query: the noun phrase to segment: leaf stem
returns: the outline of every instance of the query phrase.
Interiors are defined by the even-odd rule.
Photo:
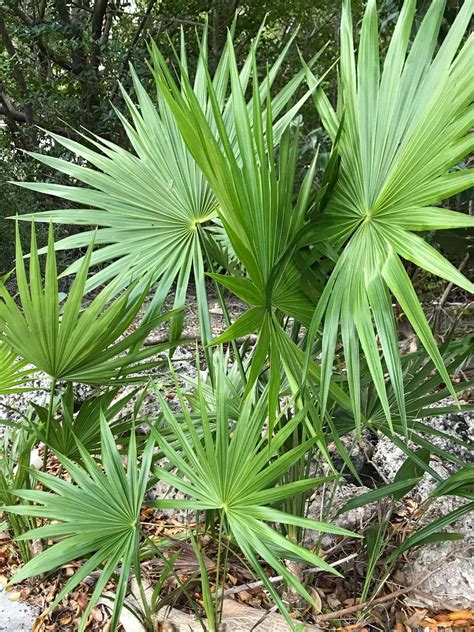
[[[214,279],[213,281],[222,310],[225,323],[227,327],[231,326],[230,314],[220,286],[218,282]],[[232,339],[231,343],[237,362],[238,366],[244,385],[246,385],[247,381],[245,370],[240,353],[238,349],[236,341]],[[214,268],[210,257],[207,250],[203,233],[201,226],[197,226],[200,232],[201,242],[211,274],[214,273]]]

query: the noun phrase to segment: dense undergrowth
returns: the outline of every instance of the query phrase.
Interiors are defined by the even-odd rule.
[[[400,558],[414,546],[459,537],[443,530],[473,508],[473,471],[453,452],[440,448],[434,439],[442,435],[422,419],[472,407],[456,401],[470,383],[452,379],[472,356],[472,335],[438,345],[404,266],[405,260],[470,292],[474,285],[423,237],[430,231],[474,225],[472,216],[435,205],[473,185],[471,171],[457,167],[472,147],[472,36],[465,38],[473,7],[466,1],[439,49],[435,45],[445,2],[434,0],[410,45],[415,1],[405,1],[383,64],[379,60],[376,4],[369,0],[355,55],[349,2],[343,3],[338,105],[333,109],[307,61],[276,95],[272,88],[292,41],[270,68],[257,68],[254,42],[247,58],[237,63],[231,35],[213,76],[209,73],[205,33],[196,70],[188,71],[185,40],[172,65],[153,44],[149,51],[157,95],[148,96],[131,67],[136,99],[122,91],[130,118],[120,117],[133,150],[129,152],[101,138],[84,136],[84,145],[53,133],[50,138],[72,152],[70,162],[34,153],[42,163],[71,177],[71,186],[19,182],[21,186],[82,205],[78,208],[35,213],[29,255],[25,258],[18,228],[14,295],[0,288],[0,395],[29,391],[35,372],[49,376],[49,402],[31,404],[5,429],[0,467],[0,495],[7,528],[15,535],[23,564],[10,581],[19,582],[83,560],[52,600],[51,610],[95,572],[96,580],[79,627],[83,631],[93,608],[112,580],[115,593],[111,629],[116,629],[132,583],[136,588],[135,608],[148,631],[156,628],[155,614],[167,602],[170,577],[178,594],[216,631],[222,612],[222,592],[233,563],[252,572],[293,629],[319,612],[314,569],[340,576],[323,536],[354,544],[364,536],[368,562],[360,598],[360,613],[378,595]],[[340,513],[383,499],[386,513],[365,534],[307,517],[308,498],[324,485],[338,485],[346,474],[361,482],[346,439],[356,445],[365,432],[389,438],[407,457],[392,483],[380,485],[346,504]],[[391,529],[396,505],[426,475],[436,480],[431,500],[447,494],[469,501],[434,521],[402,532]],[[299,163],[299,109],[312,99],[333,146],[322,173],[317,151],[302,175]],[[149,532],[152,508],[193,514],[176,536],[181,545],[170,554],[170,539]],[[400,353],[393,299],[405,315],[421,343],[415,353]],[[196,292],[200,337],[195,341],[181,339],[190,279]],[[176,345],[196,346],[196,377],[191,381],[174,370]],[[82,253],[63,274],[73,279],[66,294],[59,291],[56,251],[75,249]],[[227,329],[213,339],[206,280],[213,282]],[[162,561],[152,598],[146,595],[142,569],[153,559]],[[54,223],[93,227],[55,243]],[[37,249],[35,221],[50,223],[47,253]],[[225,300],[231,292],[248,307],[233,323]],[[444,479],[429,462],[433,454],[451,463],[453,473]],[[183,551],[194,558],[196,568],[184,578],[177,564]],[[142,403],[151,394],[160,406],[156,418],[142,414]],[[178,401],[171,407],[162,386],[163,376],[172,383]],[[167,326],[164,342],[145,345],[151,331]],[[30,468],[30,453],[41,444],[43,467]],[[79,404],[74,395],[79,384],[92,387],[88,398]],[[213,553],[212,570],[201,547],[208,542]],[[307,546],[307,532],[318,532],[317,546]],[[198,582],[201,604],[192,598]],[[170,493],[150,494],[159,485]],[[449,396],[453,404],[435,406]]]

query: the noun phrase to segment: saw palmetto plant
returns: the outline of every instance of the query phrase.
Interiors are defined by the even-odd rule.
[[[59,291],[53,229],[51,224],[50,228],[45,270],[45,281],[43,285],[35,231],[33,225],[29,261],[29,278],[26,272],[20,238],[17,230],[16,279],[18,286],[19,305],[5,287],[0,288],[0,318],[4,323],[0,338],[25,360],[48,375],[53,381],[80,382],[88,384],[105,384],[125,378],[130,381],[133,373],[155,367],[160,361],[146,359],[169,347],[165,343],[145,349],[139,347],[149,332],[169,318],[170,313],[148,319],[132,333],[120,339],[137,317],[146,294],[135,295],[133,284],[111,302],[115,288],[108,284],[84,309],[82,305],[92,252],[92,243],[79,269],[66,299],[62,305]],[[143,376],[138,376],[138,380],[143,381]]]
[[[0,288],[0,395],[22,390],[33,369],[49,376],[52,384],[49,407],[34,401],[22,420],[9,424],[35,444],[43,443],[43,471],[31,472],[23,451],[21,472],[4,471],[4,502],[20,541],[40,538],[54,543],[17,572],[16,582],[81,558],[83,565],[58,593],[54,606],[92,571],[101,570],[81,627],[109,581],[115,582],[114,630],[133,574],[143,594],[140,564],[147,537],[140,529],[140,510],[192,510],[197,519],[179,534],[197,560],[208,629],[218,626],[223,581],[228,559],[236,559],[257,576],[293,629],[308,610],[298,609],[299,598],[316,606],[309,579],[302,581],[305,564],[325,573],[336,573],[321,546],[305,547],[304,533],[310,530],[352,539],[356,535],[326,522],[307,519],[308,501],[321,485],[337,486],[346,474],[363,484],[350,452],[362,435],[385,435],[407,458],[393,483],[372,489],[359,503],[389,496],[395,502],[426,474],[437,480],[438,490],[472,499],[472,479],[459,456],[445,447],[450,436],[426,423],[424,418],[473,408],[455,401],[470,382],[451,380],[472,358],[473,336],[437,343],[408,273],[407,262],[470,293],[474,285],[434,247],[433,231],[474,226],[473,217],[441,205],[473,184],[472,172],[462,162],[472,149],[473,36],[466,33],[474,9],[471,0],[464,2],[449,30],[440,38],[445,0],[433,0],[414,34],[415,0],[405,0],[389,42],[379,34],[376,0],[368,0],[358,39],[354,39],[350,1],[343,0],[337,102],[333,107],[310,60],[288,79],[282,73],[292,38],[272,65],[260,67],[257,52],[262,30],[241,60],[231,31],[217,64],[208,63],[207,29],[198,41],[198,59],[188,61],[184,37],[171,61],[151,42],[149,67],[156,94],[150,97],[132,67],[133,96],[121,88],[126,114],[117,111],[130,149],[83,132],[81,142],[54,134],[51,139],[74,155],[70,161],[51,157],[48,145],[33,157],[72,179],[71,185],[35,182],[20,185],[81,206],[35,214],[36,221],[51,222],[47,248],[38,250],[33,222],[30,253],[26,256],[17,237],[16,275]],[[190,285],[195,291],[200,334],[191,375],[172,368],[182,332]],[[300,150],[305,109],[313,103],[333,147],[322,165],[317,151]],[[362,589],[368,600],[388,521],[368,534],[369,569]],[[56,250],[86,248],[63,274],[74,278],[64,298],[59,291]],[[401,353],[394,306],[407,317],[420,343],[416,352]],[[208,301],[211,286],[221,304],[225,327],[213,337]],[[430,461],[430,454],[461,470],[445,481]],[[154,345],[145,337],[170,320],[170,341]],[[52,227],[57,223],[88,227],[56,242]],[[442,521],[422,532],[421,541],[439,541]],[[200,547],[205,540],[217,557],[215,567],[207,567]],[[230,320],[228,292],[239,298],[239,317]],[[75,401],[78,383],[95,387],[84,402]],[[51,453],[61,462],[60,474],[53,476],[46,471]],[[290,613],[284,591],[297,596],[295,613]],[[141,417],[140,406],[148,397],[155,407]],[[142,593],[148,629],[155,627]],[[168,485],[170,494],[156,493],[156,482]],[[171,560],[166,558],[166,576],[174,574]],[[459,449],[470,449],[467,441],[457,440]],[[274,571],[283,588],[268,579]],[[183,587],[176,572],[177,592]]]
[[[354,48],[350,3],[344,2],[341,25],[341,54],[338,111],[333,109],[321,88],[316,91],[315,102],[327,131],[334,140],[342,126],[336,149],[340,163],[336,182],[325,207],[312,223],[310,242],[328,241],[344,246],[314,314],[311,329],[313,336],[323,321],[322,406],[324,410],[338,331],[340,327],[348,373],[350,391],[356,417],[360,416],[359,352],[362,348],[387,419],[391,419],[391,408],[385,390],[382,367],[375,332],[378,336],[402,421],[406,424],[405,401],[396,330],[389,291],[393,293],[449,388],[450,380],[419,302],[402,262],[408,260],[472,293],[474,285],[417,233],[428,231],[474,225],[473,217],[433,205],[473,185],[474,179],[471,170],[452,170],[472,149],[472,60],[474,41],[472,34],[466,39],[465,32],[472,16],[472,2],[464,3],[442,44],[436,52],[436,44],[445,2],[441,0],[432,2],[410,47],[410,37],[416,6],[415,0],[406,0],[399,17],[384,62],[380,63],[376,0],[369,0],[362,24],[357,57]]]
[[[306,453],[314,439],[310,439],[278,457],[278,451],[301,421],[303,414],[298,415],[278,429],[269,445],[265,435],[265,426],[267,421],[265,396],[261,397],[255,408],[247,398],[234,425],[229,418],[226,395],[224,368],[220,364],[216,377],[216,413],[215,424],[211,424],[203,397],[200,408],[202,436],[196,432],[195,420],[187,410],[181,397],[181,408],[185,423],[179,422],[162,396],[160,398],[163,418],[150,428],[164,454],[175,469],[175,473],[171,473],[168,468],[153,468],[156,476],[187,496],[186,500],[163,499],[152,503],[159,508],[178,508],[217,514],[221,525],[235,541],[285,614],[286,610],[278,594],[268,580],[258,560],[258,555],[271,566],[308,601],[312,599],[305,587],[288,570],[282,561],[293,557],[336,574],[338,573],[316,554],[294,543],[268,524],[292,525],[325,533],[353,536],[351,532],[329,524],[286,513],[279,508],[287,498],[315,488],[331,479],[327,477],[312,478],[281,484],[281,479],[288,469]],[[159,430],[163,422],[172,430],[177,441],[173,446]]]
[[[161,306],[175,281],[175,307],[183,306],[192,271],[196,287],[203,340],[208,343],[211,337],[204,283],[205,251],[199,228],[209,223],[216,215],[217,202],[212,189],[184,143],[175,120],[161,93],[157,93],[157,107],[131,68],[131,72],[137,103],[122,89],[130,120],[118,112],[132,149],[128,151],[104,139],[87,136],[85,145],[53,134],[53,140],[72,152],[77,158],[71,161],[60,160],[44,154],[33,154],[38,160],[87,186],[83,187],[44,183],[18,183],[22,186],[78,203],[86,208],[50,211],[35,214],[35,220],[93,226],[92,231],[83,231],[56,243],[58,249],[80,248],[88,245],[93,236],[97,247],[91,257],[91,265],[104,264],[88,281],[88,289],[97,287],[121,274],[122,286],[132,279],[160,281],[154,297],[154,306]],[[206,76],[208,66],[207,35],[206,29],[202,38],[193,89],[211,126],[215,127],[215,116],[211,96],[217,100],[218,117],[224,120],[230,140],[236,145],[236,129],[234,125],[234,93],[228,91],[229,67],[234,52],[231,39],[223,52],[209,89]],[[305,78],[302,69],[271,99],[276,140],[310,92],[287,112],[281,113]],[[245,92],[258,44],[257,36],[239,74],[238,81]],[[262,86],[261,98],[265,99],[280,70],[290,46],[291,40],[269,71],[269,83]],[[179,60],[182,73],[186,73],[185,43],[183,38]],[[77,271],[82,262],[80,258],[66,270],[66,274]],[[175,335],[179,334],[181,319],[174,320]],[[158,54],[155,46],[151,52],[153,60]],[[245,107],[252,108],[251,99]],[[206,236],[212,240],[212,230]]]
[[[131,568],[139,564],[140,513],[147,485],[154,444],[153,436],[148,440],[138,466],[135,436],[132,432],[127,458],[128,465],[125,470],[113,436],[106,420],[102,416],[101,425],[102,456],[101,465],[93,460],[85,448],[78,441],[78,446],[84,465],[79,466],[57,452],[58,458],[70,477],[68,482],[44,472],[34,471],[34,478],[51,491],[19,490],[16,495],[36,505],[17,505],[5,507],[6,511],[19,516],[23,515],[45,518],[53,522],[28,531],[20,536],[21,541],[39,538],[50,538],[58,542],[32,559],[15,575],[14,582],[57,568],[66,563],[87,556],[91,556],[63,587],[52,604],[53,609],[67,594],[93,571],[104,565],[79,627],[81,631],[85,629],[90,612],[110,579],[116,572],[116,566],[121,566],[117,587],[112,624],[112,629],[116,627],[125,597]]]
[[[393,292],[447,384],[451,383],[420,305],[402,263],[401,257],[472,292],[474,286],[416,232],[474,225],[472,217],[432,205],[472,185],[471,171],[450,171],[472,148],[472,112],[469,69],[473,43],[472,36],[462,43],[473,7],[465,2],[436,56],[434,49],[445,2],[433,2],[407,54],[415,6],[414,0],[405,2],[381,71],[376,6],[374,0],[367,3],[356,64],[349,2],[344,2],[341,29],[340,93],[336,113],[309,69],[307,73],[323,123],[334,141],[337,170],[325,192],[325,202],[313,213],[311,192],[311,168],[294,203],[293,183],[296,165],[293,134],[288,130],[280,141],[277,160],[274,153],[271,125],[261,123],[257,69],[253,67],[253,113],[246,107],[234,56],[229,59],[238,150],[230,140],[222,120],[213,130],[187,76],[183,73],[178,87],[163,57],[159,58],[157,82],[189,148],[210,183],[219,202],[218,212],[235,251],[246,270],[246,278],[218,277],[221,282],[252,307],[218,342],[259,330],[260,363],[269,357],[277,385],[278,359],[289,364],[276,331],[279,313],[307,324],[309,311],[315,306],[309,333],[310,343],[323,322],[320,406],[323,415],[326,408],[338,329],[344,346],[353,412],[360,427],[359,353],[362,348],[387,419],[391,422],[391,408],[386,395],[376,330],[404,425],[406,417],[402,374],[389,289]],[[302,246],[318,251],[323,243],[341,251],[321,296],[314,292],[312,302],[302,296],[293,255]],[[262,366],[255,360],[250,373],[249,388]],[[307,346],[307,362],[311,357],[312,345]]]

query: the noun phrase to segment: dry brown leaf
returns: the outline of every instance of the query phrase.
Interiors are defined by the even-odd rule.
[[[241,602],[247,603],[251,601],[252,597],[252,596],[249,592],[244,590],[239,593],[239,597]]]
[[[36,618],[33,624],[32,628],[32,632],[42,632],[44,629],[44,621],[42,617],[41,616]]]
[[[30,587],[23,587],[20,592],[21,594],[21,598],[22,602],[24,600],[31,594],[32,590]]]
[[[47,594],[45,598],[46,603],[50,603],[54,600],[56,593],[57,585],[55,584],[53,584]]]
[[[310,586],[309,588],[308,586],[308,591],[310,594],[312,598],[314,603],[312,606],[311,610],[313,614],[313,615],[317,615],[321,614],[322,610],[322,602],[321,597],[319,593],[315,588]]]
[[[474,619],[474,611],[466,610],[460,610],[449,613],[446,618],[449,620],[453,621],[460,620],[467,620]]]
[[[94,607],[91,612],[91,619],[98,622],[102,622],[103,620],[103,616],[101,611],[98,607]]]
[[[74,597],[78,605],[81,610],[85,610],[88,604],[89,600],[89,598],[87,594],[83,592],[75,593]]]
[[[340,600],[336,597],[334,593],[333,593],[326,595],[326,600],[328,604],[328,605],[332,610],[336,610],[342,605]]]
[[[406,626],[411,628],[415,628],[419,626],[421,621],[423,620],[428,612],[427,608],[422,610],[417,610],[406,620],[405,624]]]
[[[398,584],[402,585],[406,585],[407,582],[405,573],[404,573],[398,569],[392,574],[392,580]]]
[[[342,603],[346,606],[350,607],[356,605],[360,602],[360,599],[351,597],[352,598],[345,599]]]

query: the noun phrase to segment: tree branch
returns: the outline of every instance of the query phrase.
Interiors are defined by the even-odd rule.
[[[26,114],[18,111],[14,109],[8,96],[0,89],[0,99],[4,106],[0,108],[0,114],[7,117],[16,122],[26,123]]]
[[[55,0],[54,3],[55,7],[60,18],[64,23],[69,23],[70,21],[70,16],[68,8],[64,0]]]
[[[118,76],[118,80],[115,84],[110,95],[110,99],[113,100],[117,94],[119,83],[122,81],[123,77],[127,70],[128,64],[130,60],[133,48],[134,48],[140,37],[151,13],[157,1],[158,0],[150,0],[134,35],[128,48]]]
[[[92,39],[97,43],[99,42],[102,34],[103,22],[105,14],[107,8],[107,4],[108,0],[95,0],[93,9],[91,26],[92,30]]]

